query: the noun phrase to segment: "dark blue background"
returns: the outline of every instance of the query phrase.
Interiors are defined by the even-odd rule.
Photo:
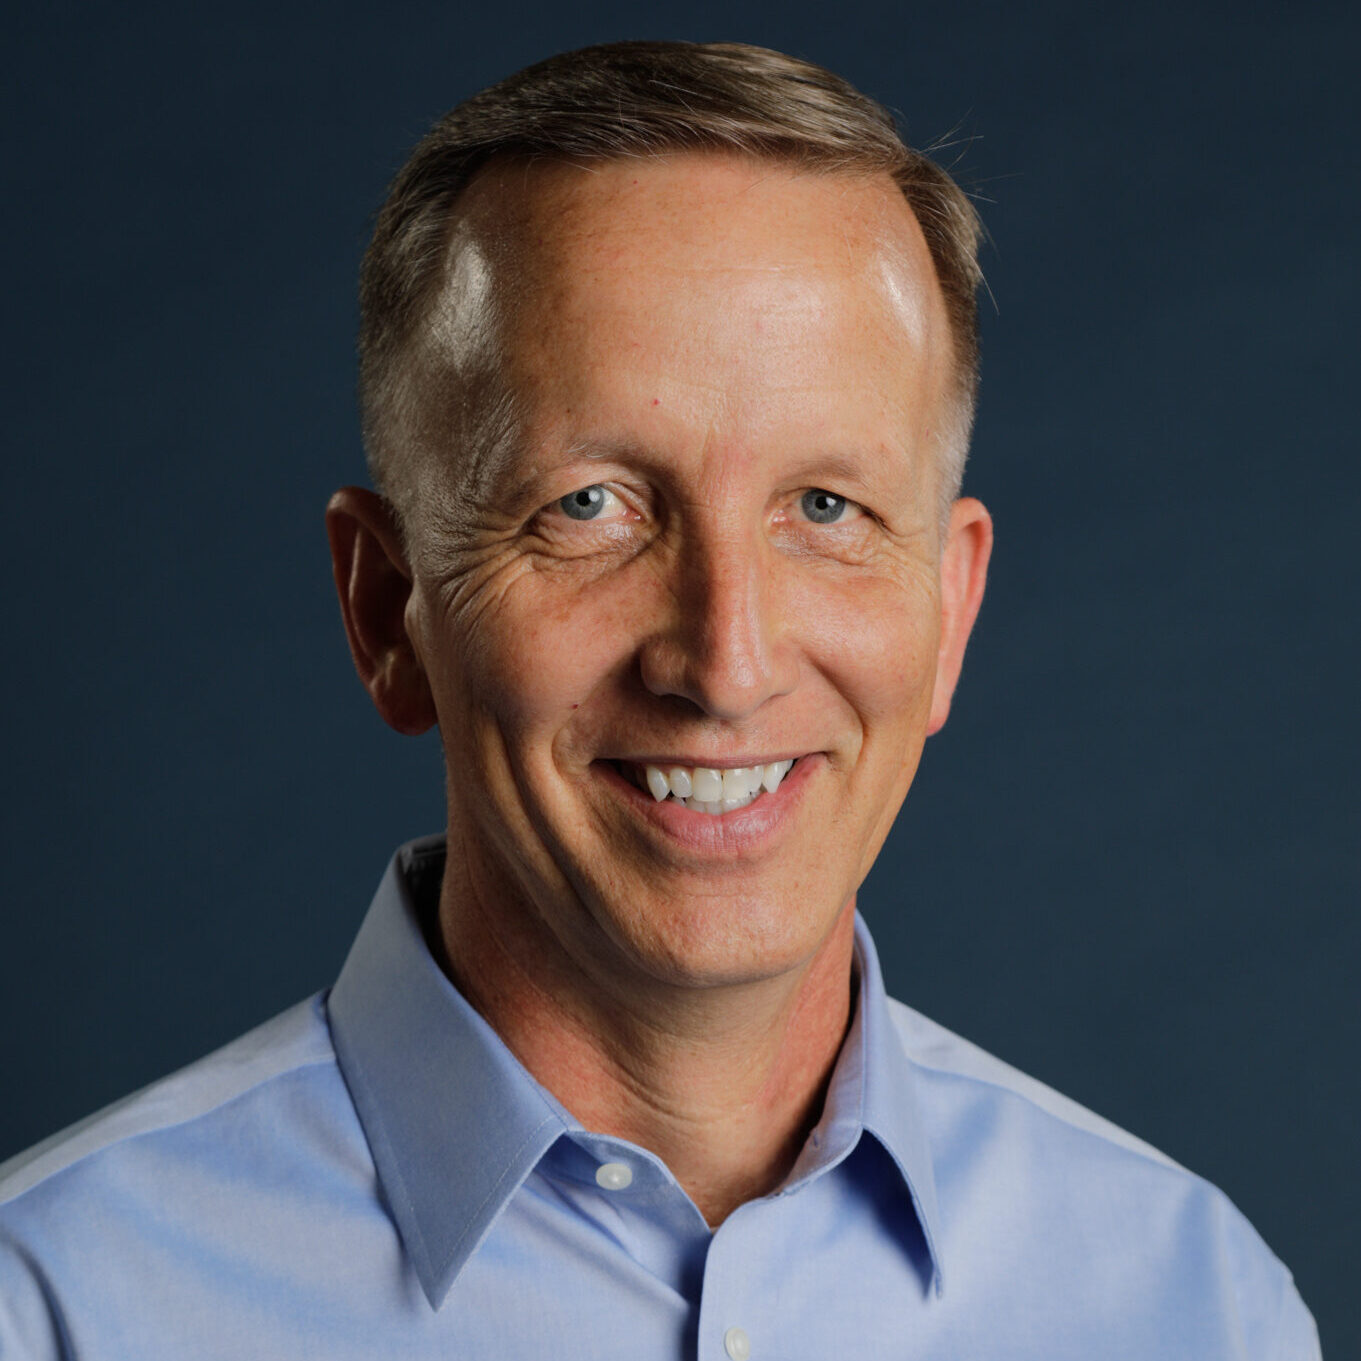
[[[433,740],[403,741],[383,727],[352,675],[329,579],[320,512],[332,487],[363,477],[352,395],[355,272],[372,212],[405,151],[434,117],[466,94],[550,51],[623,36],[736,37],[819,59],[899,110],[918,144],[951,133],[990,227],[983,400],[969,487],[994,509],[999,539],[992,582],[952,722],[931,744],[907,809],[863,895],[896,994],[1151,1141],[1224,1187],[1293,1269],[1333,1357],[1361,1353],[1355,1270],[1358,1009],[1356,659],[1358,465],[1353,430],[1358,207],[1355,6],[804,3],[270,5],[31,6],[11,26],[5,85],[7,338],[3,500],[7,898],[0,941],[0,1157],[185,1062],[332,979],[392,845],[441,825],[441,763]]]

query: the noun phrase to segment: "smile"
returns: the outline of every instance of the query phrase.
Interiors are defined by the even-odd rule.
[[[721,768],[675,764],[639,764],[619,761],[619,769],[632,783],[650,792],[656,803],[671,800],[700,813],[719,815],[744,808],[766,793],[774,794],[794,764],[793,758],[762,764]]]

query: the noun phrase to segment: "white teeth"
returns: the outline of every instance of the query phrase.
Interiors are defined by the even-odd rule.
[[[773,794],[778,788],[784,776],[792,766],[793,761],[780,761],[765,766],[763,774],[762,784],[766,791]]]
[[[763,791],[774,793],[794,763],[792,759],[763,765],[718,769],[674,766],[663,769],[654,765],[646,765],[643,772],[646,785],[656,801],[663,801],[670,795],[694,810],[712,814],[727,812],[746,806]]]

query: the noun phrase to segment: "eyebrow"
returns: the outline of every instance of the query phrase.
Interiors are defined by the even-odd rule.
[[[532,449],[523,444],[516,452],[527,459],[533,458],[532,468],[509,488],[514,500],[528,499],[547,472],[549,462],[554,467],[576,461],[615,461],[648,467],[659,463],[659,457],[644,440],[625,436],[616,438],[581,438],[565,444]],[[870,492],[882,489],[874,474],[882,469],[886,459],[899,458],[911,462],[906,449],[888,450],[883,455],[812,449],[785,469],[780,481],[793,484],[807,477],[809,486],[819,485],[820,478],[836,481],[850,490]],[[895,469],[891,475],[896,481],[902,474]]]
[[[518,435],[514,443],[504,451],[508,459],[532,462],[526,473],[514,481],[508,488],[509,495],[516,500],[528,496],[546,473],[547,454],[554,466],[582,459],[597,460],[638,456],[643,446],[637,441],[615,441],[604,443],[594,440],[579,440],[563,446],[532,446]]]

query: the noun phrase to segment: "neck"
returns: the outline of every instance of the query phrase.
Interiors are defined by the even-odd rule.
[[[708,987],[600,988],[543,929],[536,913],[511,911],[505,897],[489,896],[466,862],[451,857],[440,895],[440,936],[450,977],[526,1068],[587,1129],[628,1140],[660,1156],[713,1228],[740,1204],[775,1190],[787,1176],[822,1110],[827,1084],[850,1022],[854,900],[847,903],[818,951],[799,968],[774,978]]]

